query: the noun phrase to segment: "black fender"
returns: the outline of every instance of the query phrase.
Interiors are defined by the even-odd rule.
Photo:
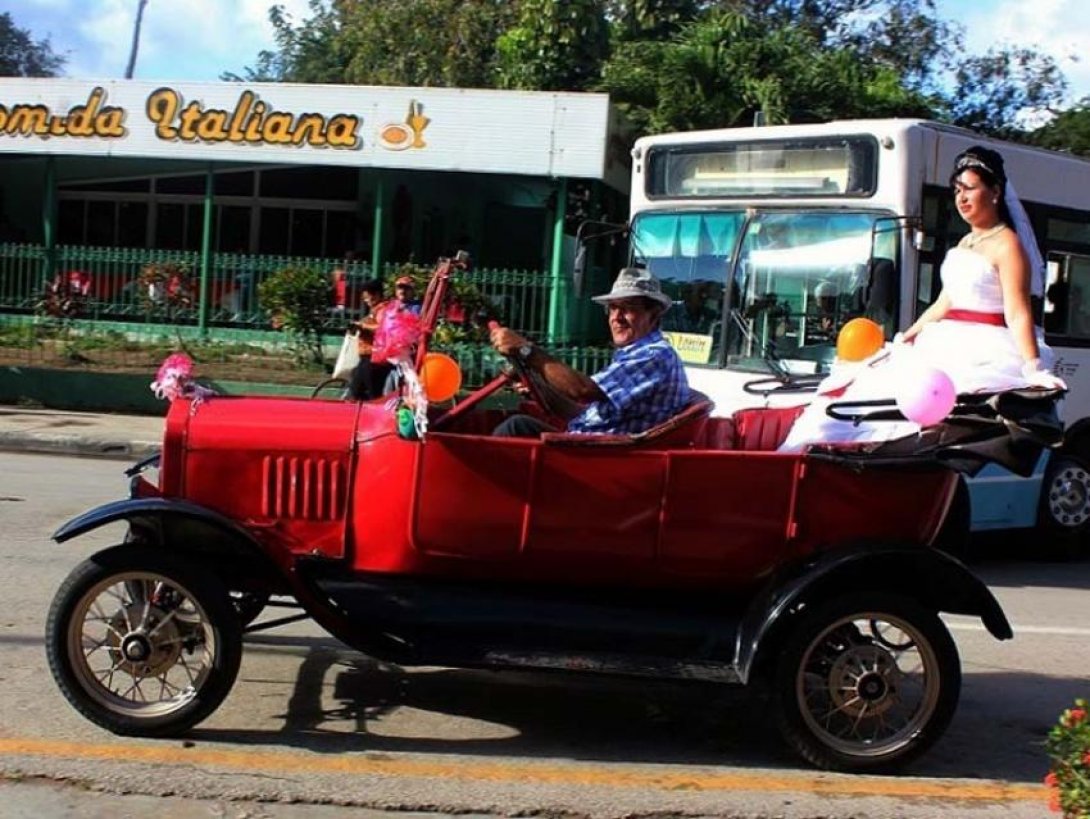
[[[787,577],[781,575],[767,585],[749,606],[739,627],[735,655],[736,669],[743,683],[748,680],[763,649],[775,644],[777,635],[788,626],[799,607],[834,597],[838,594],[863,590],[885,591],[910,597],[936,611],[979,616],[987,629],[997,640],[1013,638],[1012,629],[1001,607],[986,585],[958,560],[939,550],[917,545],[884,545],[862,544],[825,553],[803,564]]]
[[[123,520],[130,524],[130,538],[174,551],[198,553],[229,562],[246,575],[261,574],[271,581],[281,576],[262,544],[246,529],[233,520],[215,511],[187,501],[159,497],[126,499],[105,504],[90,510],[70,520],[55,531],[52,537],[57,543],[63,543],[108,524]]]

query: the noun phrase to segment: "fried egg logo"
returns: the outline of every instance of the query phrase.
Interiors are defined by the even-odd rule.
[[[410,148],[417,149],[425,147],[427,143],[423,140],[423,133],[430,121],[423,113],[423,105],[414,99],[409,105],[408,115],[403,123],[389,123],[380,127],[378,134],[378,142],[384,149],[399,151]]]

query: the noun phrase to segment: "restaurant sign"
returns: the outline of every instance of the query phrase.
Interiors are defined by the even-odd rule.
[[[595,94],[564,94],[451,89],[227,83],[172,85],[127,81],[92,83],[73,80],[4,78],[0,80],[0,153],[11,152],[290,162],[518,173],[601,178],[605,168],[609,126],[608,97]]]

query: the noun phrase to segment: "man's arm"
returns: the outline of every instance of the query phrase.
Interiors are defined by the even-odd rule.
[[[495,349],[502,355],[514,358],[519,358],[528,369],[542,377],[547,384],[569,400],[582,404],[606,399],[605,394],[591,378],[561,362],[534,345],[527,339],[506,327],[496,327],[491,332],[491,341]],[[529,355],[523,358],[519,353],[525,348],[529,348]]]

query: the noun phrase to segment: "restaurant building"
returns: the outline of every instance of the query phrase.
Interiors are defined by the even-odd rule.
[[[469,249],[478,270],[534,278],[547,297],[535,322],[555,342],[578,337],[585,322],[565,287],[578,219],[591,215],[624,222],[629,180],[629,143],[607,95],[432,88],[0,78],[0,314],[25,311],[39,289],[65,270],[102,267],[96,278],[97,317],[110,317],[110,304],[123,305],[144,260],[180,258],[200,273],[203,300],[193,320],[205,325],[260,318],[253,305],[253,286],[275,266],[295,262],[334,266],[348,258],[350,272],[364,276],[410,260],[425,265],[458,249]],[[245,267],[245,293],[238,280]]]

